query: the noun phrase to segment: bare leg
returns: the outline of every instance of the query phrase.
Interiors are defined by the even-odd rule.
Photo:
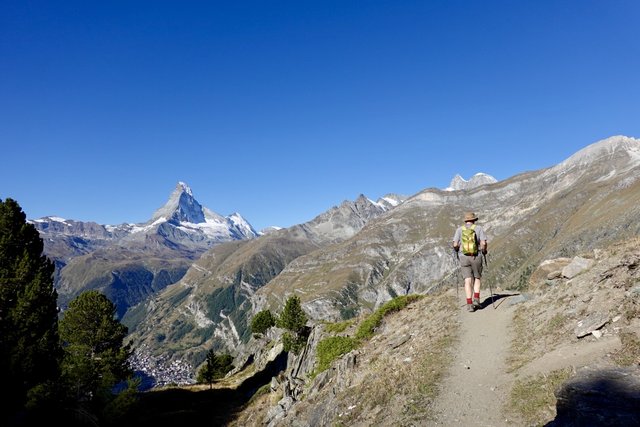
[[[467,300],[472,298],[472,284],[473,278],[465,278],[465,290]]]
[[[476,278],[474,284],[474,292],[479,294],[481,285],[481,280],[480,278]]]

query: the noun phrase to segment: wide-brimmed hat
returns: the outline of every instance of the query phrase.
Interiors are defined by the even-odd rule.
[[[464,220],[467,221],[476,221],[478,218],[476,214],[472,212],[466,212],[464,216]]]

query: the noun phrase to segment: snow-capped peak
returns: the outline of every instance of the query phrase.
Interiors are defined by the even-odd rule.
[[[64,223],[62,224],[67,224],[67,219],[55,216],[47,216],[42,218],[31,220],[33,222],[46,222],[50,221]]]
[[[191,188],[185,183],[181,181],[179,181],[177,187],[178,188],[182,188],[182,191],[186,193],[190,196],[193,197],[193,194]]]
[[[402,195],[394,194],[388,194],[381,197],[376,201],[371,201],[371,203],[381,207],[386,210],[393,208],[397,206],[403,202],[407,197]]]
[[[156,211],[151,220],[145,227],[157,225],[167,222],[185,233],[201,233],[215,240],[240,239],[256,237],[258,234],[249,223],[238,213],[225,217],[201,205],[193,196],[191,189],[186,183],[179,181],[166,204]]]
[[[179,182],[166,204],[155,212],[151,220],[154,221],[162,217],[170,221],[178,222],[201,223],[205,223],[205,215],[202,207],[195,199],[189,186],[183,182]]]
[[[226,217],[233,225],[234,229],[235,228],[239,231],[241,235],[248,237],[255,237],[259,234],[251,225],[247,220],[242,217],[239,213],[236,212]]]

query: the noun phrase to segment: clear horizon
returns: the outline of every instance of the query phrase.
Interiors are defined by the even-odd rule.
[[[0,199],[15,198],[30,219],[52,216],[111,225],[146,222],[167,200],[179,180],[189,185],[200,204],[224,216],[237,211],[258,230],[271,226],[287,227],[308,221],[333,206],[362,194],[374,200],[392,192],[409,196],[429,187],[444,188],[457,173],[467,180],[480,171],[502,181],[520,173],[552,166],[591,144],[615,135],[640,138],[640,46],[636,32],[640,3],[633,1],[510,2],[506,1],[310,2],[115,2],[100,3],[9,0],[0,17],[0,139],[4,156],[0,173]]]

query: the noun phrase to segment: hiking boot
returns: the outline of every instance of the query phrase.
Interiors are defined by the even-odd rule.
[[[467,311],[472,312],[474,312],[476,309],[474,305],[472,304],[467,304]]]
[[[482,306],[478,298],[475,298],[474,297],[472,306],[473,305],[475,309],[479,309],[483,307]]]

